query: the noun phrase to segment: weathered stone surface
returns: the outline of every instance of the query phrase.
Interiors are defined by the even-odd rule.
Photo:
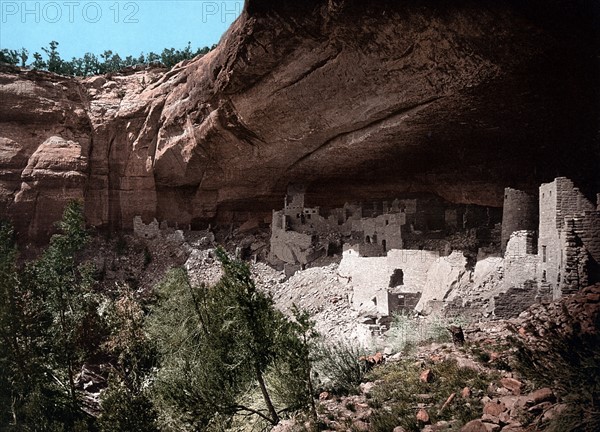
[[[440,6],[438,2],[306,2],[251,0],[214,52],[172,68],[79,80],[3,67],[0,76],[0,217],[11,216],[20,234],[34,239],[47,235],[67,199],[84,198],[89,224],[100,227],[132,228],[133,216],[188,225],[214,219],[223,223],[274,209],[288,183],[308,179],[314,205],[340,205],[347,200],[376,199],[407,192],[434,192],[454,202],[501,206],[505,185],[529,190],[560,173],[596,190],[598,97],[596,49],[590,3],[562,0],[522,2],[502,1],[486,4],[466,0]],[[68,142],[64,157],[40,147],[53,136]]]
[[[553,391],[549,388],[543,388],[535,391],[531,393],[527,396],[528,400],[532,402],[533,406],[547,401],[554,401],[555,397]]]
[[[428,383],[432,381],[434,377],[432,371],[429,369],[425,369],[427,370],[422,371],[419,377],[419,380],[424,383]]]
[[[505,404],[499,401],[495,401],[497,402],[490,402],[485,404],[483,410],[484,414],[488,414],[492,416],[497,417],[503,412],[507,409],[506,408]]]
[[[484,424],[481,420],[472,420],[466,424],[461,428],[461,432],[487,432],[487,429]]]
[[[420,409],[417,413],[416,418],[418,422],[425,423],[429,423],[430,419],[430,417],[428,413],[425,409]]]
[[[487,432],[499,432],[501,429],[500,425],[493,423],[483,422],[483,424]]]
[[[505,377],[500,380],[500,384],[512,392],[513,394],[518,395],[520,394],[523,383],[513,378],[507,377]]]

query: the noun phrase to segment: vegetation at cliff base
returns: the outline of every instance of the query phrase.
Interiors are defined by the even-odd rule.
[[[277,424],[283,411],[307,407],[312,401],[309,384],[310,366],[307,347],[310,338],[302,337],[305,327],[299,322],[292,322],[275,308],[271,297],[256,288],[246,264],[229,258],[222,249],[217,249],[217,255],[223,266],[224,275],[214,287],[194,287],[189,283],[185,270],[172,270],[158,288],[159,301],[148,319],[149,335],[157,342],[161,357],[161,367],[157,375],[155,387],[159,404],[165,405],[172,415],[171,422],[196,429],[207,429],[219,424],[231,424],[235,416],[255,416],[271,424]],[[280,373],[285,373],[298,378],[276,392],[272,390],[268,379],[276,377]]]
[[[76,264],[76,254],[87,240],[81,208],[78,203],[71,203],[67,207],[59,225],[60,233],[53,236],[47,249],[38,260],[26,264],[22,271],[16,264],[17,255],[12,228],[7,224],[2,224],[0,231],[0,246],[1,252],[0,275],[0,382],[0,422],[5,430],[25,431],[32,430],[87,430],[89,416],[85,413],[76,387],[75,376],[82,363],[97,354],[103,331],[102,321],[97,314],[97,297],[93,291],[90,268]]]
[[[7,222],[0,225],[0,430],[13,431],[102,431],[219,430],[250,422],[275,425],[288,413],[306,410],[316,417],[313,381],[313,353],[317,335],[307,314],[296,310],[291,318],[277,310],[271,297],[257,288],[245,263],[230,258],[224,250],[217,249],[216,254],[223,267],[223,276],[215,286],[192,286],[184,269],[172,269],[147,300],[138,299],[131,288],[121,285],[109,293],[98,290],[97,270],[82,258],[81,253],[89,237],[84,227],[83,212],[80,204],[73,202],[68,205],[49,245],[39,258],[19,265],[13,230]],[[98,394],[100,404],[89,397]]]

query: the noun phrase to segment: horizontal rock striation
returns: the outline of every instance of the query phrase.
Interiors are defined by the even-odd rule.
[[[338,206],[349,200],[381,199],[409,193],[435,193],[452,202],[501,206],[505,186],[531,191],[540,183],[561,174],[574,179],[583,188],[598,189],[599,105],[597,15],[591,1],[486,2],[392,1],[280,1],[251,0],[213,52],[167,70],[153,69],[75,80],[47,73],[3,67],[0,72],[0,216],[13,218],[21,235],[38,240],[46,238],[66,201],[75,197],[85,201],[87,218],[91,226],[128,230],[137,214],[148,223],[153,217],[173,224],[232,223],[276,209],[289,181],[306,184],[310,204]]]

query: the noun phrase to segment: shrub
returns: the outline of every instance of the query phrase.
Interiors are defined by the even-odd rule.
[[[377,432],[390,432],[396,426],[401,425],[408,431],[420,431],[415,419],[417,403],[424,401],[418,399],[418,395],[427,394],[431,395],[430,401],[434,404],[427,409],[433,423],[442,420],[458,419],[462,424],[480,416],[482,407],[478,398],[471,398],[465,399],[457,397],[442,411],[442,405],[452,393],[458,394],[466,385],[475,391],[483,391],[494,377],[485,373],[481,374],[469,368],[460,368],[455,361],[447,361],[426,365],[432,371],[434,379],[430,382],[421,382],[419,376],[423,369],[412,361],[406,360],[375,368],[368,376],[368,380],[382,380],[372,391],[373,397],[370,404],[374,411],[371,420],[372,429]]]
[[[357,392],[359,384],[363,382],[367,369],[365,362],[360,362],[359,358],[367,353],[364,350],[356,346],[346,342],[338,342],[334,343],[322,343],[317,348],[317,360],[315,364],[315,369],[324,388],[336,394],[353,394]]]
[[[158,415],[151,401],[145,393],[136,393],[132,392],[125,387],[117,386],[113,386],[108,388],[102,398],[103,413],[98,420],[99,427],[101,432],[120,432],[125,431],[148,432],[158,432],[157,421]]]
[[[404,313],[397,313],[392,315],[392,322],[389,330],[386,334],[388,342],[392,347],[394,351],[408,353],[414,346],[429,342],[435,342],[442,343],[451,342],[452,338],[447,328],[452,324],[459,325],[464,322],[460,318],[452,319],[444,319],[437,317],[420,318],[411,316]]]
[[[600,430],[600,411],[597,407],[600,402],[600,336],[596,330],[591,333],[582,332],[575,317],[568,317],[572,322],[566,326],[574,330],[570,334],[554,328],[547,330],[543,337],[535,340],[535,342],[514,338],[513,341],[517,347],[515,369],[539,386],[547,386],[553,388],[567,406],[566,410],[548,426],[548,430],[554,432],[590,432]],[[598,321],[594,327],[598,329]]]

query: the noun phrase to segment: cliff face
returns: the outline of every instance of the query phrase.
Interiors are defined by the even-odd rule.
[[[33,239],[45,237],[68,199],[84,198],[89,224],[100,227],[129,228],[135,215],[187,225],[215,219],[222,222],[278,208],[288,182],[304,182],[314,204],[338,205],[348,200],[391,197],[407,192],[432,192],[454,202],[500,206],[505,185],[529,189],[558,175],[568,176],[591,189],[597,188],[599,101],[596,11],[586,2],[533,2],[524,7],[512,2],[402,2],[372,1],[367,6],[351,1],[268,2],[249,0],[244,11],[212,53],[172,68],[77,80],[40,72],[0,69],[0,217],[11,216],[20,233]]]

